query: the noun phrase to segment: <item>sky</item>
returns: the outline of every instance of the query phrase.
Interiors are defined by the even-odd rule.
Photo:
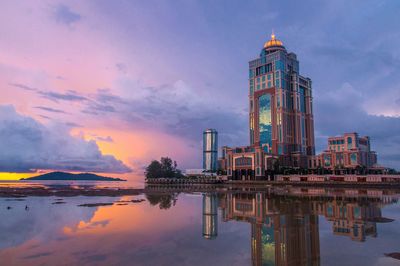
[[[273,30],[288,50],[297,54],[302,75],[312,78],[316,143],[317,153],[326,148],[327,137],[352,132],[370,136],[373,149],[377,151],[379,164],[400,169],[400,30],[400,1],[228,1],[186,0],[164,1],[4,1],[0,5],[0,172],[17,172],[17,176],[28,175],[37,170],[85,171],[114,174],[141,175],[146,164],[164,155],[176,159],[180,168],[201,168],[202,130],[215,127],[219,133],[219,145],[248,145],[248,62],[256,58]]]

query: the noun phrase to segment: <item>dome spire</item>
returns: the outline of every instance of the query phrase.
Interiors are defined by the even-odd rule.
[[[264,44],[264,48],[269,48],[273,47],[275,48],[279,47],[284,49],[282,41],[281,41],[277,39],[276,38],[274,31],[274,29],[272,29],[271,39]]]

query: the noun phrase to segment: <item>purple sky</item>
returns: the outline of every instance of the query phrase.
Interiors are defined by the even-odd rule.
[[[203,129],[213,127],[219,131],[221,145],[248,145],[247,118],[247,95],[248,61],[257,57],[272,28],[288,50],[298,54],[301,74],[313,80],[315,120],[317,151],[326,148],[326,137],[354,131],[371,136],[373,149],[377,151],[380,164],[400,169],[400,44],[400,1],[180,1],[3,1],[0,13],[0,143],[3,148],[0,154],[1,171],[14,171],[23,172],[29,169],[84,169],[90,160],[92,167],[86,170],[113,172],[125,172],[128,167],[139,172],[148,161],[166,155],[173,157],[184,168],[199,168],[201,164],[201,138]],[[57,147],[59,155],[48,159]],[[67,149],[63,143],[69,143],[74,149]],[[107,169],[101,168],[106,161]]]

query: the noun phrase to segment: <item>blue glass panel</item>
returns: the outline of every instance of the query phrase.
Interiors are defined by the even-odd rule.
[[[300,92],[300,103],[299,101],[300,106],[300,110],[301,112],[305,113],[305,108],[306,104],[305,99],[305,88],[300,86],[299,88]]]
[[[271,109],[271,95],[269,94],[265,94],[259,97],[259,122],[260,140],[260,145],[267,144],[271,150],[272,146],[272,130]]]

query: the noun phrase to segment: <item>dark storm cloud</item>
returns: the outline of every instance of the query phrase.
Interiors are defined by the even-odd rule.
[[[100,172],[107,173],[124,173],[132,171],[128,167],[114,157],[109,155],[103,155],[94,141],[86,141],[82,139],[70,136],[66,127],[59,124],[48,128],[31,118],[19,115],[12,106],[0,106],[0,145],[6,152],[0,153],[0,172],[31,172],[40,169],[75,171]]]
[[[73,11],[67,6],[63,4],[61,4],[57,6],[54,11],[54,15],[57,22],[63,24],[70,25],[82,19],[81,15]]]

